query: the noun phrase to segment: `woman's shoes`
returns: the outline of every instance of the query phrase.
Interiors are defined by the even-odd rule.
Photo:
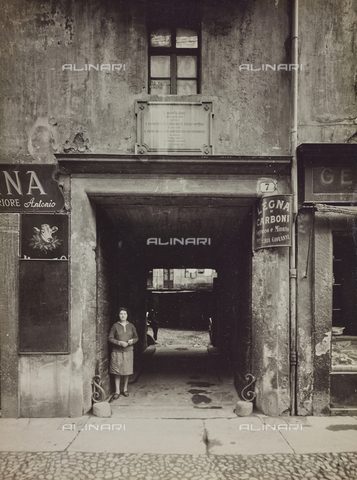
[[[120,394],[116,393],[115,393],[112,398],[114,399],[112,400],[117,400],[120,396]],[[122,391],[122,395],[125,397],[128,397],[129,395],[128,391],[124,391],[123,393]]]

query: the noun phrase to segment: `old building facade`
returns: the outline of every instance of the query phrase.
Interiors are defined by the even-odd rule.
[[[343,413],[356,407],[356,322],[354,317],[356,276],[356,55],[356,1],[240,0],[233,1],[119,0],[16,0],[2,5],[1,105],[2,109],[0,188],[1,296],[1,406],[3,417],[81,416],[92,408],[92,377],[99,375],[106,393],[110,393],[107,335],[118,307],[126,304],[140,337],[136,356],[145,348],[147,275],[153,269],[213,269],[218,273],[214,288],[214,312],[218,348],[225,352],[234,369],[237,392],[241,391],[246,373],[255,375],[256,409],[270,415]]]

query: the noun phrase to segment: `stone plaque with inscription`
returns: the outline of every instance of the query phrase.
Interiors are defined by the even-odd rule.
[[[209,155],[213,153],[212,140],[212,102],[156,102],[136,101],[137,128],[137,142],[135,148],[135,153],[140,155],[151,154],[182,154]]]

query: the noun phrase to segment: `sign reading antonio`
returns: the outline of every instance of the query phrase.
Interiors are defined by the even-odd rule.
[[[257,203],[254,210],[254,229],[253,233],[254,243],[254,250],[263,248],[287,246],[291,246],[292,214],[292,195],[280,195],[261,198]]]
[[[64,199],[57,183],[53,177],[55,165],[42,165],[26,164],[16,165],[0,165],[0,212],[15,213],[42,212],[53,212],[60,211],[64,205]]]

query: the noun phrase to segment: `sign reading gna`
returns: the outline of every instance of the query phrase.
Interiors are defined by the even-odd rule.
[[[292,195],[280,195],[278,196],[272,196],[259,199],[254,211],[254,249],[267,248],[272,247],[291,246],[292,216]]]
[[[0,165],[0,212],[14,213],[43,212],[53,212],[61,210],[64,205],[64,199],[61,191],[56,181],[53,177],[55,165],[44,165],[22,164],[20,165]]]

